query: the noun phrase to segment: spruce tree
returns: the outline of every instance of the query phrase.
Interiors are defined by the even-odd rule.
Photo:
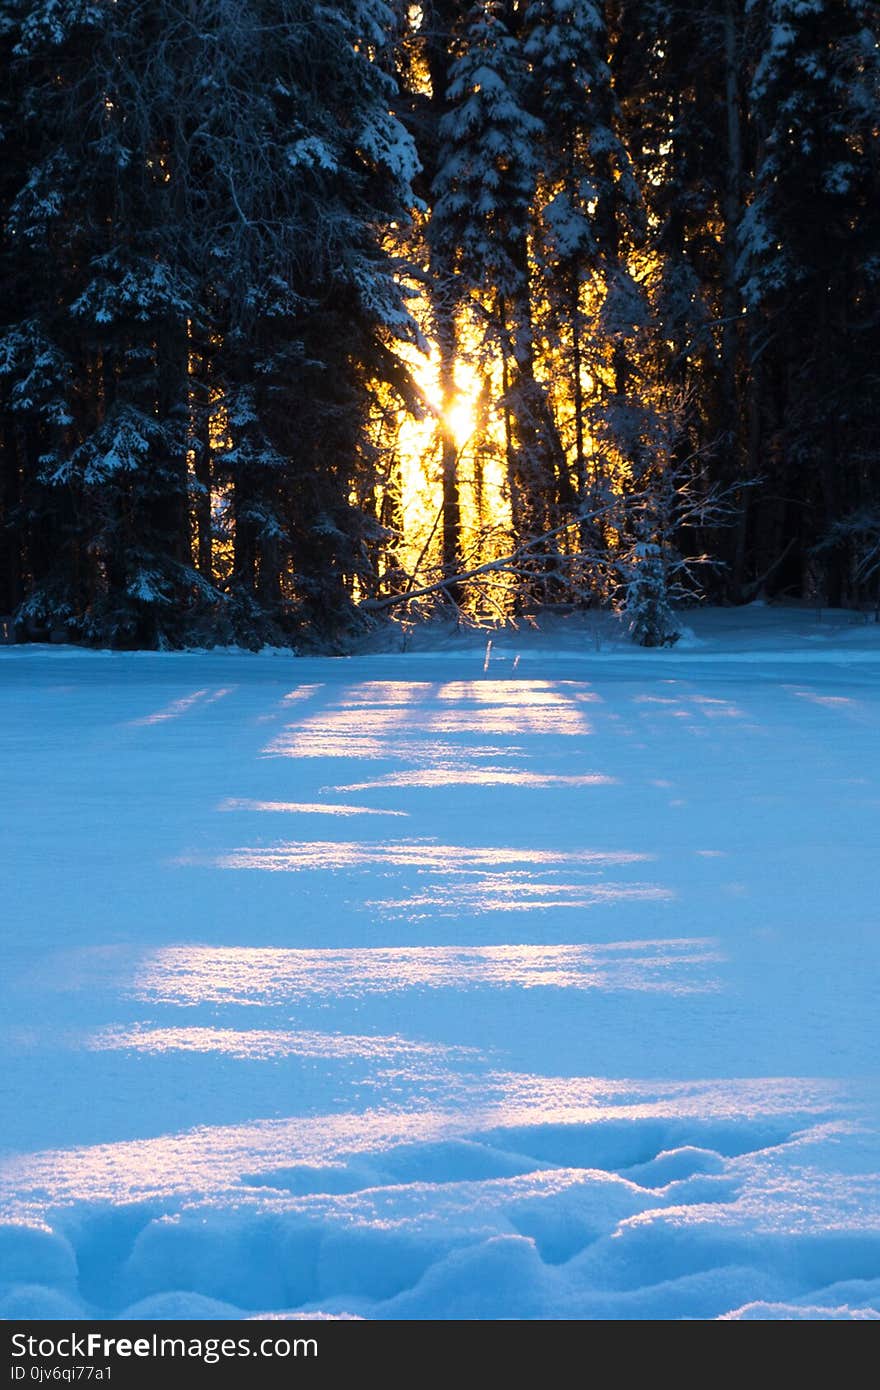
[[[542,121],[529,110],[531,77],[520,35],[512,32],[501,5],[476,5],[463,20],[448,90],[449,109],[440,124],[441,146],[430,232],[431,241],[443,250],[483,308],[488,331],[493,335],[502,364],[508,485],[514,535],[521,541],[539,535],[552,525],[553,480],[564,468],[560,444],[537,371],[529,239],[533,217]]]
[[[381,56],[393,32],[393,14],[378,0],[316,6],[297,0],[194,1],[186,8],[43,3],[8,7],[3,36],[13,58],[15,112],[26,154],[8,171],[5,257],[16,285],[0,350],[4,419],[4,519],[12,515],[29,591],[20,615],[36,632],[55,627],[91,641],[143,645],[192,641],[290,639],[304,623],[340,621],[363,556],[365,517],[352,500],[355,475],[370,466],[365,427],[370,395],[380,380],[407,389],[393,343],[412,328],[381,237],[391,221],[407,217],[415,158],[410,140],[390,111],[394,85]]]

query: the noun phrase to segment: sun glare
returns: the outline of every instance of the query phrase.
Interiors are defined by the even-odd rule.
[[[444,440],[451,440],[455,450],[455,476],[460,512],[461,554],[465,562],[477,554],[482,561],[504,552],[510,515],[504,459],[503,428],[498,410],[486,403],[499,398],[501,387],[491,367],[470,358],[466,332],[461,333],[464,349],[454,362],[452,395],[443,391],[440,350],[433,343],[427,352],[412,348],[403,353],[425,409],[420,420],[402,411],[396,416],[394,445],[399,475],[399,523],[403,539],[399,554],[408,573],[418,568],[420,579],[430,578],[439,563],[443,498]],[[500,611],[503,582],[497,584]]]
[[[481,380],[476,370],[466,361],[460,358],[455,362],[454,373],[455,393],[450,401],[444,402],[440,379],[440,353],[434,348],[429,355],[416,354],[412,363],[413,376],[436,426],[446,426],[459,450],[464,448],[476,428],[478,398],[481,390]]]
[[[460,449],[465,445],[473,433],[475,426],[475,414],[473,402],[466,396],[458,395],[443,413],[442,418],[456,445]]]

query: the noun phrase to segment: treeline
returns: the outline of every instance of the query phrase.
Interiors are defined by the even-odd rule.
[[[696,595],[740,603],[766,592],[859,606],[880,596],[880,14],[872,0],[365,0],[2,0],[0,436],[0,613],[13,614],[19,636],[138,646],[335,640],[384,611],[424,616],[435,604],[480,618],[560,603],[624,608],[635,639],[654,644],[675,638],[674,601]],[[466,439],[452,424],[461,363],[478,383]],[[434,515],[417,515],[408,499],[417,469]],[[424,422],[418,459],[405,444],[410,420]],[[437,387],[431,400],[417,364],[428,354]]]

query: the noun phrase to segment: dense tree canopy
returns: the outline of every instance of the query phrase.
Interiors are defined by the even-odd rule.
[[[2,0],[0,28],[3,67],[0,277],[0,607],[21,637],[136,646],[339,640],[385,611],[424,617],[439,605],[473,620],[503,618],[547,604],[620,608],[640,642],[675,640],[674,601],[702,596],[740,603],[764,592],[853,605],[877,604],[880,587],[880,21],[872,0],[327,0]]]

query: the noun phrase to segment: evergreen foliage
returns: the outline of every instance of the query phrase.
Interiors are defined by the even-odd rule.
[[[549,603],[622,606],[635,641],[658,646],[676,638],[675,602],[703,596],[741,603],[765,592],[861,606],[880,599],[880,18],[873,0],[275,0],[117,0],[3,0],[0,199],[0,612],[14,614],[18,636],[120,646],[342,642],[381,605],[452,603],[455,613],[515,612]],[[404,422],[431,413],[413,373],[414,353],[430,337],[437,355],[440,407],[436,449],[419,463],[441,511],[406,548]],[[482,374],[471,439],[458,440],[448,418],[463,357]],[[502,482],[490,508],[483,481],[493,466]],[[507,556],[500,592],[494,558]]]

